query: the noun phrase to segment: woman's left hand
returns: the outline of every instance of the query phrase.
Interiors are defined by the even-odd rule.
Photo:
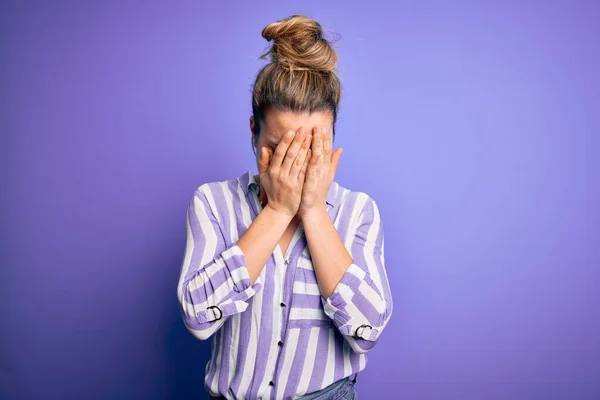
[[[305,175],[305,180],[302,192],[301,203],[298,212],[299,217],[303,218],[309,213],[315,210],[325,209],[325,204],[330,187],[334,179],[335,175],[343,149],[338,147],[332,154],[332,133],[325,130],[319,126],[314,126],[313,131],[312,142],[311,146],[312,154]]]

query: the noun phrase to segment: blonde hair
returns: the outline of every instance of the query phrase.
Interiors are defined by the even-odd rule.
[[[302,15],[294,15],[267,25],[262,31],[262,36],[268,41],[273,42],[269,50],[261,55],[261,60],[271,56],[271,61],[259,71],[253,86],[252,107],[255,123],[254,136],[258,137],[261,123],[269,110],[276,110],[308,113],[328,111],[332,113],[334,126],[337,119],[341,94],[341,84],[335,68],[338,60],[337,55],[329,41],[323,37],[323,30],[319,22]]]

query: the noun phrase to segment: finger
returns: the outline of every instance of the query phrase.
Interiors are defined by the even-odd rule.
[[[260,176],[264,175],[267,171],[269,166],[269,154],[266,147],[261,147],[260,154],[259,163],[258,161],[259,170],[259,174]]]
[[[310,133],[306,133],[306,135],[297,156],[294,161],[291,167],[289,174],[290,178],[293,179],[297,178],[300,171],[303,167],[306,161],[307,163],[309,158],[307,155],[309,151],[312,138]]]
[[[305,128],[301,127],[296,131],[295,136],[286,153],[282,166],[281,171],[286,174],[289,175],[298,156],[303,146],[307,133]],[[303,165],[301,161],[300,166]]]
[[[267,166],[269,167],[271,165],[273,157],[273,150],[271,148],[267,148]]]
[[[298,174],[298,182],[303,183],[304,183],[307,169],[312,155],[312,153],[311,149],[308,149],[306,157],[304,163]]]
[[[332,144],[333,140],[332,135],[328,131],[324,131],[323,134],[323,153],[325,162],[327,163],[331,160],[332,150]]]
[[[274,168],[279,168],[282,164],[286,153],[295,135],[295,131],[291,130],[285,134],[277,146],[275,150],[273,158],[271,163]]]
[[[339,163],[343,150],[342,148],[338,148],[332,155],[330,168],[331,180],[334,178],[338,167]]]
[[[311,163],[315,164],[321,161],[322,157],[322,146],[323,148],[321,129],[318,125],[313,130],[313,134],[312,145],[311,147],[313,156],[311,159]]]

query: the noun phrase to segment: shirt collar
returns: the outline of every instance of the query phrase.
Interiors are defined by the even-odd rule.
[[[257,194],[258,190],[258,183],[253,173],[249,170],[237,178],[246,196],[252,191]],[[329,206],[333,207],[337,206],[338,201],[337,200],[338,189],[339,187],[338,183],[334,181],[331,185],[328,192],[326,201]]]
[[[251,171],[248,171],[238,177],[238,181],[243,190],[245,195],[248,196],[248,195],[251,190],[256,192],[258,191],[258,187],[257,182],[254,176]]]

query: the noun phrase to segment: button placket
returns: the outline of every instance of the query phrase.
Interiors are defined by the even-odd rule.
[[[280,364],[283,346],[283,337],[287,329],[287,322],[283,321],[286,312],[285,307],[289,306],[284,300],[286,291],[285,288],[286,279],[289,274],[294,275],[295,265],[291,263],[290,258],[299,241],[303,236],[303,227],[301,222],[298,226],[286,250],[285,254],[282,253],[278,244],[277,249],[281,256],[280,260],[282,260],[285,267],[284,274],[282,296],[280,303],[282,314],[282,322],[280,338],[277,343],[278,348],[277,357],[273,374],[273,380],[269,381],[269,386],[274,387],[274,380]],[[275,257],[276,262],[278,257]]]
[[[285,315],[287,304],[283,299],[285,295],[285,279],[288,269],[285,269],[280,272],[283,273],[282,288],[281,292],[282,298],[280,302],[280,305],[282,313],[282,329],[284,329],[285,323],[283,319]],[[269,381],[268,385],[273,388],[275,384],[274,380],[277,373],[277,366],[280,360],[281,352],[283,346],[283,342],[280,337],[277,342],[277,359],[275,363],[274,369],[272,372],[272,380]],[[298,234],[298,228],[291,241],[285,254],[280,251],[281,256],[282,255],[283,262],[286,267],[290,264],[290,254],[294,246],[294,239]],[[277,257],[274,257],[275,262],[277,262]]]

